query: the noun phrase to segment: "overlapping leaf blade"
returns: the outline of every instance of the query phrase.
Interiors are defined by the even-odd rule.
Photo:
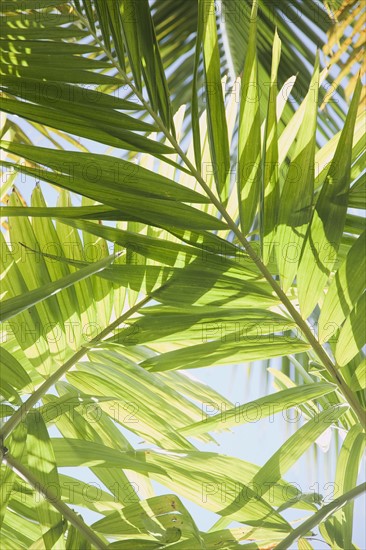
[[[337,149],[316,204],[306,235],[298,272],[299,301],[303,316],[308,317],[317,303],[334,264],[343,230],[347,209],[350,178],[350,165],[354,127],[358,108],[362,85],[360,80],[358,80],[352,101]]]
[[[296,274],[305,232],[310,219],[313,199],[315,168],[314,163],[318,101],[319,75],[319,57],[317,56],[312,79],[306,101],[306,107],[303,121],[298,134],[296,145],[282,190],[278,221],[278,229],[277,234],[279,242],[279,249],[277,255],[277,260],[282,287],[286,290],[290,287]]]
[[[261,155],[260,120],[260,112],[256,34],[257,2],[255,1],[252,6],[249,40],[243,76],[241,82],[241,92],[239,122],[238,149],[238,167],[239,173],[237,178],[239,211],[241,225],[244,235],[249,232],[253,224],[255,215],[258,208],[260,196],[260,175],[261,171],[260,160]]]
[[[263,262],[267,264],[271,254],[277,222],[277,216],[279,205],[279,193],[280,195],[278,164],[278,139],[276,103],[277,93],[277,77],[280,60],[281,50],[281,42],[276,31],[273,43],[272,54],[271,82],[270,87],[268,107],[266,122],[264,145],[263,149],[262,170],[263,175],[261,193],[261,217],[260,222],[262,254]]]
[[[203,46],[203,52],[205,71],[206,95],[208,119],[208,132],[213,170],[217,191],[225,204],[228,200],[229,186],[230,160],[227,125],[222,87],[220,65],[220,59],[215,12],[215,3],[211,0],[207,1],[199,0],[199,13],[198,24],[203,26],[202,32]]]
[[[365,273],[366,269],[365,256],[364,252],[366,248],[366,232],[363,232],[351,248],[348,253],[346,258],[336,273],[327,293],[321,312],[319,320],[319,337],[321,342],[325,341],[339,328],[364,289],[366,285]]]

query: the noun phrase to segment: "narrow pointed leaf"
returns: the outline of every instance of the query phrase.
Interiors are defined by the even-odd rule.
[[[141,57],[139,41],[139,36],[137,24],[136,7],[134,0],[118,0],[120,10],[123,33],[128,57],[136,86],[140,91],[142,90],[141,69]]]
[[[156,465],[148,464],[145,457],[147,452],[143,451],[120,451],[101,444],[93,443],[89,441],[74,439],[69,438],[55,438],[51,439],[57,463],[59,467],[90,466],[108,468],[118,468],[129,469],[146,474],[153,472],[158,473],[162,471],[160,467]]]
[[[247,52],[241,86],[241,92],[239,122],[238,149],[238,192],[239,212],[242,231],[246,235],[251,229],[259,205],[260,193],[260,164],[261,160],[260,111],[258,74],[257,47],[256,39],[257,29],[257,1],[253,0]]]
[[[5,98],[2,98],[2,109],[6,112],[12,114],[17,115],[29,120],[88,139],[92,140],[118,148],[134,151],[141,151],[156,155],[175,152],[172,148],[133,132],[125,129],[119,125],[103,125],[103,127],[99,127],[94,124],[93,120],[83,118],[64,112],[60,112],[49,107],[27,103]]]
[[[357,367],[352,377],[351,384],[351,388],[355,390],[364,389],[366,389],[366,359],[364,359]]]
[[[225,205],[228,199],[228,179],[230,171],[230,159],[227,124],[226,120],[224,99],[222,89],[220,66],[220,58],[217,27],[215,11],[215,4],[213,0],[199,0],[199,11],[198,24],[203,26],[202,34],[203,38],[203,52],[205,72],[208,131],[211,155],[217,191]]]
[[[295,148],[283,187],[280,206],[277,232],[279,248],[277,255],[277,260],[282,287],[286,291],[291,285],[296,274],[306,228],[311,216],[311,210],[313,199],[315,163],[316,126],[318,105],[319,73],[319,56],[317,56],[309,91],[307,97],[304,118],[299,130]]]
[[[180,185],[172,180],[145,168],[119,158],[104,155],[61,150],[55,150],[39,147],[35,147],[2,141],[1,146],[5,149],[24,157],[34,162],[42,164],[52,169],[54,173],[60,172],[60,180],[62,180],[61,174],[68,176],[71,184],[73,180],[83,182],[84,186],[103,180],[103,187],[135,194],[170,200],[195,203],[207,203],[208,199],[204,195]],[[39,167],[39,178],[47,170]]]
[[[285,410],[288,408],[319,397],[334,390],[336,386],[326,383],[315,383],[310,385],[301,386],[283,390],[277,393],[269,395],[231,409],[226,409],[221,413],[207,418],[198,423],[185,427],[180,432],[187,435],[192,435],[213,430],[227,429],[236,425],[254,421],[252,417],[264,418]]]
[[[335,486],[340,494],[342,494],[353,489],[357,483],[361,461],[363,457],[364,450],[366,443],[365,435],[359,425],[354,425],[348,433],[343,443],[337,462],[337,467],[335,479]],[[354,503],[353,501],[344,506],[341,510],[336,512],[333,517],[328,520],[335,528],[336,537],[335,544],[347,548],[352,548],[353,515]]]
[[[366,285],[366,257],[365,253],[366,247],[366,232],[363,232],[350,249],[344,261],[336,273],[327,293],[321,311],[319,319],[319,339],[321,343],[327,341],[335,331],[339,329],[344,320],[348,315],[363,291]]]
[[[344,127],[335,154],[313,212],[313,216],[307,231],[298,272],[299,299],[302,315],[306,318],[310,315],[317,303],[336,259],[346,217],[350,180],[350,168],[354,127],[362,86],[360,78],[355,90]]]
[[[364,292],[347,318],[340,332],[335,351],[335,356],[337,363],[341,366],[343,366],[353,359],[366,343],[366,292]]]
[[[269,459],[253,478],[253,486],[261,488],[262,495],[268,491],[291,467],[329,426],[329,423],[336,422],[346,411],[349,406],[341,405],[337,405],[327,409],[316,415],[293,434]],[[243,492],[242,498],[227,506],[224,511],[223,515],[229,515],[233,514],[247,502],[248,499]]]
[[[272,56],[271,82],[269,96],[266,124],[262,171],[263,175],[262,185],[261,210],[261,222],[260,222],[262,254],[263,261],[266,265],[270,258],[272,248],[276,229],[280,190],[279,185],[278,158],[278,138],[276,106],[277,90],[277,76],[281,52],[281,42],[276,31],[273,43]]]
[[[230,338],[226,337],[225,341],[217,340],[165,353],[155,357],[145,360],[142,364],[143,367],[154,372],[183,368],[187,369],[226,364],[230,363],[233,364],[244,362],[248,362],[282,356],[291,353],[298,353],[309,349],[309,344],[295,338],[290,340],[284,337],[270,335],[266,336],[254,336],[251,342],[251,336],[241,339],[240,334],[233,333]],[[232,346],[235,341],[236,343],[235,347]]]

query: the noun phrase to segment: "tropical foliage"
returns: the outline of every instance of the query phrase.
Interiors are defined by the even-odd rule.
[[[362,77],[363,2],[275,2],[236,0],[175,2],[171,0],[2,0],[1,5],[1,82],[3,118],[1,146],[3,154],[1,260],[2,325],[1,368],[1,537],[3,549],[215,549],[312,547],[314,533],[332,548],[353,549],[354,500],[366,490],[358,475],[365,443],[366,367],[365,346],[365,149]],[[263,466],[201,448],[215,441],[213,434],[244,423],[253,407],[261,410],[261,419],[295,407],[304,419]],[[250,365],[257,361],[274,387],[240,406],[190,375],[188,369],[221,365]],[[325,505],[322,495],[305,492],[286,482],[286,473],[326,432],[330,434],[336,464],[336,498]],[[220,517],[207,532],[200,529],[188,502]],[[226,413],[201,414],[206,404],[222,404]],[[85,470],[97,483],[82,482]]]

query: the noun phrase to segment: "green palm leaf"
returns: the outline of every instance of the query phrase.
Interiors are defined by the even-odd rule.
[[[352,501],[366,489],[357,483],[365,437],[364,270],[364,121],[360,107],[363,97],[357,67],[361,53],[362,8],[359,2],[282,2],[246,1],[195,2],[108,0],[14,1],[0,2],[3,35],[0,40],[2,106],[6,114],[1,134],[2,161],[1,314],[0,442],[3,495],[0,518],[3,544],[9,549],[146,548],[287,548],[298,539],[298,548],[310,548],[314,527],[328,546],[357,548],[360,532],[352,527],[358,512]],[[245,459],[254,439],[240,449],[243,459],[202,448],[217,444],[210,433],[250,423],[250,412],[260,407],[262,420],[296,406],[305,420],[283,435],[259,467]],[[307,493],[285,481],[289,470],[313,448],[322,448],[330,441],[325,463],[335,464],[336,499],[325,506],[320,494]],[[233,364],[251,392],[239,404],[215,386],[215,375],[228,372]],[[213,525],[206,533],[198,524],[200,511]],[[292,246],[299,251],[292,263],[283,250]],[[330,84],[339,85],[336,97],[329,93]],[[85,498],[93,488],[100,498]],[[258,372],[258,393],[253,387]]]

